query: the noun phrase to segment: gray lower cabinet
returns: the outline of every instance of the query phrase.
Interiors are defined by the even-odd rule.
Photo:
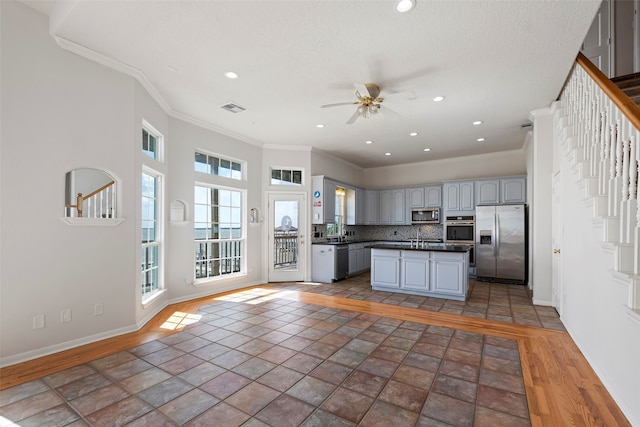
[[[369,269],[365,260],[365,256],[368,251],[370,254],[370,248],[365,248],[363,243],[354,243],[348,245],[349,251],[349,269],[348,274],[353,275],[358,274],[365,271]]]
[[[429,278],[431,252],[417,251],[403,251],[401,275],[401,286],[406,289],[414,289],[424,291],[430,290],[430,276]]]
[[[372,249],[371,262],[371,281],[373,289],[382,288],[392,288],[397,291],[400,287],[401,250],[384,250]]]
[[[371,248],[371,281],[372,289],[376,290],[389,291],[459,300],[465,300],[468,288],[469,253],[465,252],[434,250],[389,249]]]
[[[442,294],[460,296],[464,290],[463,285],[468,275],[467,268],[460,260],[460,256],[456,254],[444,252],[433,252],[433,258],[432,271],[434,282],[433,291]]]

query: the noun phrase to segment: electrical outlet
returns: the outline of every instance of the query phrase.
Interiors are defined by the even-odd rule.
[[[102,303],[96,303],[94,307],[94,315],[96,316],[100,316],[104,314],[104,304]]]
[[[71,322],[72,318],[72,314],[71,309],[66,309],[61,311],[61,323],[66,323]]]
[[[45,316],[46,315],[42,314],[33,317],[33,329],[40,329],[45,327]]]

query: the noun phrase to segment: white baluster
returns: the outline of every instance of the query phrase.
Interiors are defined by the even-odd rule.
[[[629,140],[624,140],[622,143],[623,150],[622,155],[622,186],[621,191],[622,197],[621,201],[625,201],[629,199],[629,189],[630,191],[629,182],[630,147]]]
[[[637,177],[637,165],[636,150],[635,137],[631,136],[628,143],[630,148],[629,159],[629,169],[628,173],[629,177],[629,199],[634,201],[636,197]]]

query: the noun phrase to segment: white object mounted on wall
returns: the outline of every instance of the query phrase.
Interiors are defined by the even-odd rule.
[[[250,211],[249,218],[249,222],[252,223],[256,223],[260,222],[259,211],[257,208],[251,208]]]
[[[174,200],[170,206],[170,223],[173,225],[184,225],[188,224],[187,218],[187,214],[186,205],[183,201],[179,200]]]

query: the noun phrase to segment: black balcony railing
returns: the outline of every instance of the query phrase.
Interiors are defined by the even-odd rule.
[[[280,235],[276,234],[274,237],[274,269],[282,269],[291,268],[297,266],[298,250],[298,235]]]

